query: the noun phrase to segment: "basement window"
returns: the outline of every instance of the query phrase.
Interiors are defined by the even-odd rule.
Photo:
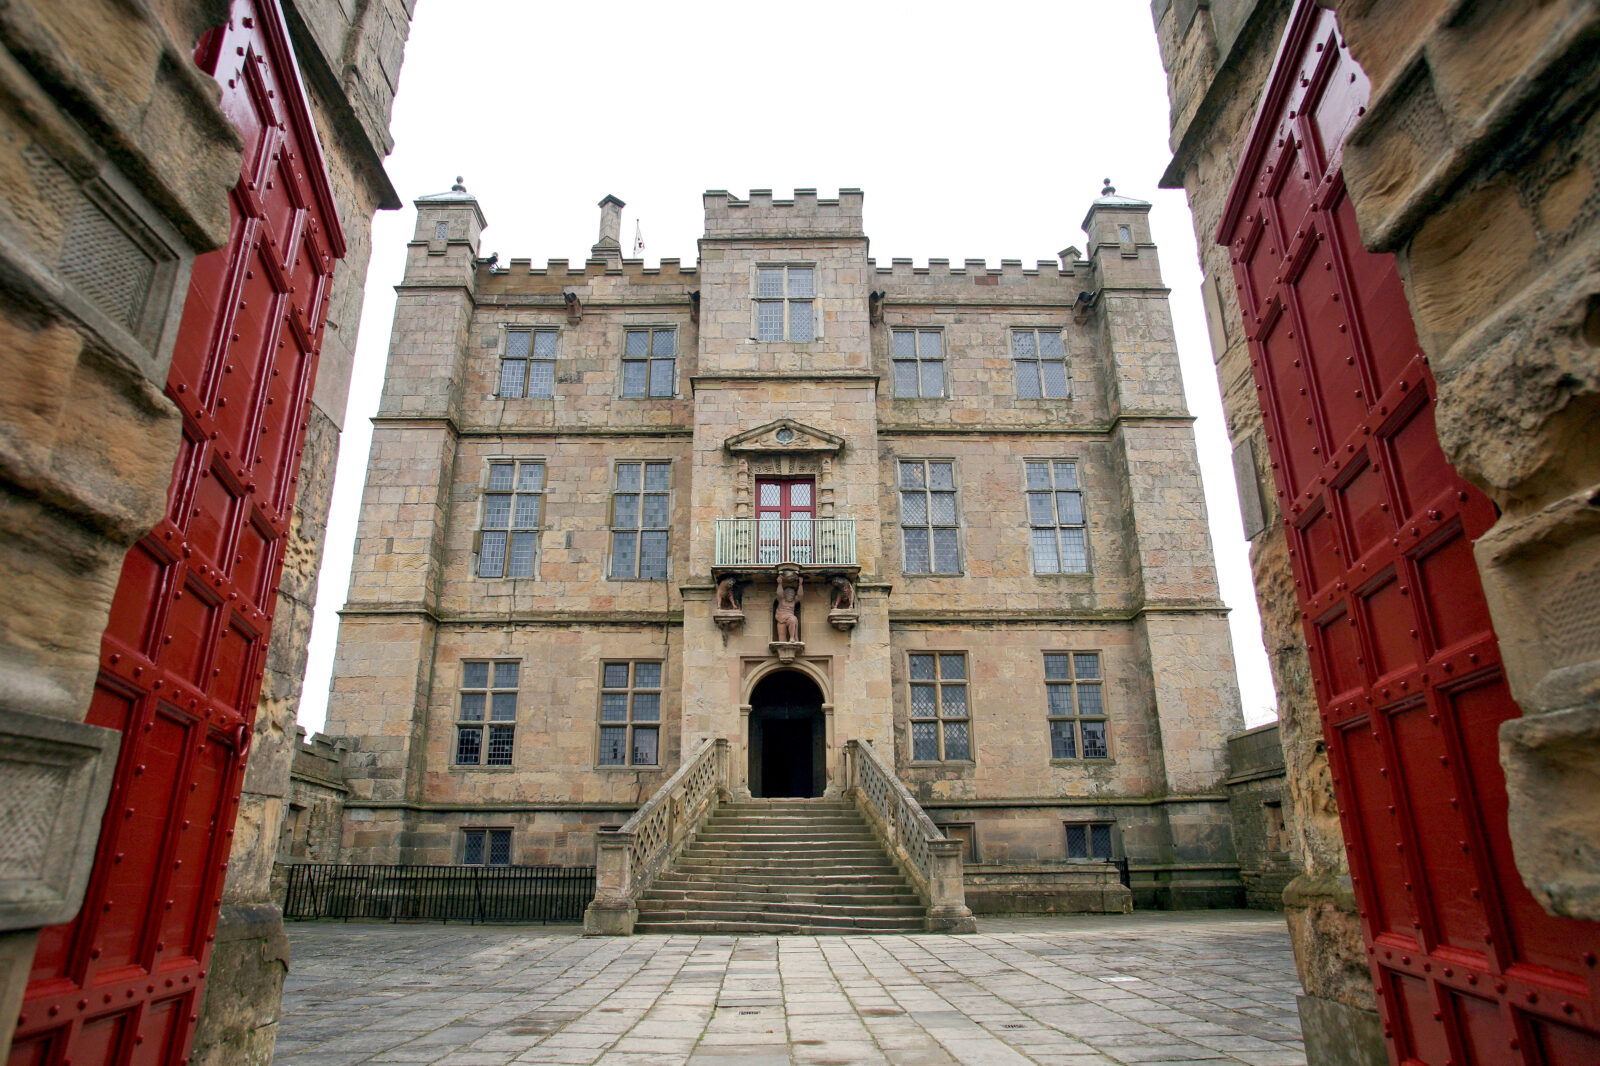
[[[511,829],[464,829],[463,834],[463,865],[511,866]]]
[[[1109,860],[1113,858],[1112,823],[1065,823],[1068,860]]]

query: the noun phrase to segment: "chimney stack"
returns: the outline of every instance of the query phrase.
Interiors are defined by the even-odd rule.
[[[619,266],[622,258],[620,241],[621,219],[621,210],[626,204],[614,196],[608,194],[598,205],[601,209],[599,239],[591,250],[591,258],[604,259]]]

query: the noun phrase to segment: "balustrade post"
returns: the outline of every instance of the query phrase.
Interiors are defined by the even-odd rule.
[[[948,839],[927,842],[930,857],[929,886],[930,903],[927,913],[927,927],[930,932],[959,933],[973,933],[977,931],[976,922],[964,899],[963,863],[962,852],[965,846],[963,841]]]
[[[717,803],[724,803],[731,802],[732,798],[730,775],[730,745],[728,739],[724,737],[718,737],[715,741],[715,756],[717,763]]]
[[[598,832],[596,842],[596,895],[584,914],[585,935],[631,935],[638,915],[638,910],[632,897],[633,880],[632,857],[635,841],[634,832]]]

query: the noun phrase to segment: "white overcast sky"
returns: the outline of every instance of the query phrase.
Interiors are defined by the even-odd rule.
[[[312,732],[321,729],[375,411],[381,389],[394,302],[418,196],[446,190],[462,174],[488,218],[482,254],[582,262],[597,236],[598,201],[609,192],[624,200],[623,243],[641,227],[647,260],[696,260],[704,191],[815,188],[826,198],[842,187],[862,187],[871,253],[881,264],[894,257],[1037,261],[1085,241],[1079,223],[1108,175],[1120,193],[1153,201],[1152,224],[1171,298],[1189,404],[1194,415],[1219,574],[1230,617],[1245,718],[1253,726],[1276,715],[1203,313],[1194,232],[1183,193],[1155,188],[1167,161],[1168,99],[1146,0],[963,3],[813,2],[809,4],[419,0],[391,124],[396,146],[386,166],[406,208],[378,216],[299,721]]]

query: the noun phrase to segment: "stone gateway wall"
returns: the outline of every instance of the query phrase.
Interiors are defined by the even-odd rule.
[[[60,913],[10,909],[0,935],[0,1045],[9,1045],[38,927],[72,918],[87,875],[117,748],[115,734],[82,726],[97,668],[102,637],[125,553],[162,515],[181,433],[179,413],[163,393],[193,258],[228,241],[230,192],[239,178],[242,141],[217,104],[217,86],[194,65],[196,42],[230,17],[226,0],[145,5],[89,0],[23,1],[0,10],[0,46],[5,52],[0,128],[0,403],[0,766],[21,767],[69,755],[80,775],[59,798],[5,777],[0,823],[13,824],[21,800],[65,811],[71,831],[50,839],[65,904]],[[410,0],[380,0],[355,7],[330,0],[282,0],[349,247],[335,277],[299,479],[299,490],[219,928],[193,1062],[267,1062],[284,966],[280,923],[268,901],[268,879],[279,830],[316,573],[359,316],[372,213],[399,203],[382,170],[389,112],[410,16]],[[10,861],[34,861],[12,851],[21,836],[0,845]]]
[[[1600,918],[1593,778],[1600,772],[1600,706],[1596,701],[1600,648],[1591,637],[1600,619],[1596,506],[1600,464],[1593,434],[1600,393],[1596,284],[1600,64],[1595,47],[1600,12],[1577,1],[1535,4],[1334,1],[1339,31],[1371,85],[1368,101],[1343,143],[1343,173],[1367,249],[1395,254],[1420,342],[1438,383],[1436,419],[1445,456],[1499,506],[1500,520],[1476,543],[1475,554],[1511,687],[1524,715],[1502,727],[1500,738],[1518,873],[1544,908],[1557,917]],[[1228,255],[1213,238],[1292,6],[1287,0],[1155,0],[1152,7],[1171,99],[1173,160],[1162,184],[1187,190],[1201,249],[1205,302],[1252,545],[1252,564],[1280,705],[1290,830],[1300,871],[1284,895],[1304,987],[1302,1015],[1311,1060],[1383,1062],[1383,1051],[1283,535]]]

